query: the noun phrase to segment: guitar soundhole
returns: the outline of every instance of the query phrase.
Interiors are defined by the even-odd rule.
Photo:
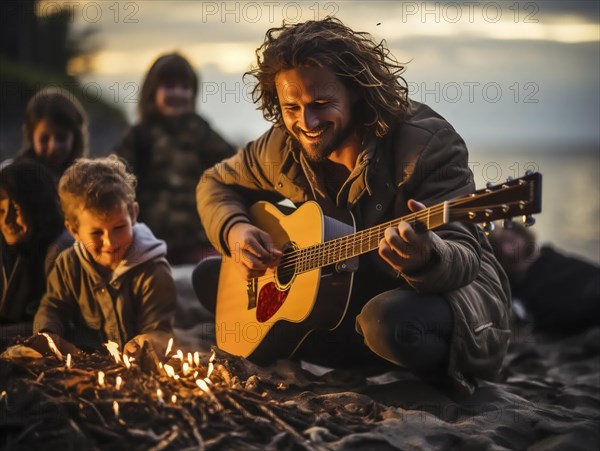
[[[290,242],[283,246],[283,255],[280,263],[276,271],[276,275],[280,286],[284,287],[288,285],[292,280],[295,274],[296,270],[296,261],[297,257],[295,254],[297,249],[293,243]]]
[[[270,319],[282,306],[288,294],[289,290],[283,291],[279,290],[274,282],[270,282],[265,284],[260,291],[258,301],[256,313],[257,319],[260,322],[264,322]]]

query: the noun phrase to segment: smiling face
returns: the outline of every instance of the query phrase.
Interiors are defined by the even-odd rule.
[[[353,146],[358,140],[352,120],[352,104],[350,92],[330,69],[311,66],[302,66],[281,72],[275,78],[278,97],[284,123],[289,133],[299,144],[304,154],[308,160],[316,162],[322,161],[329,157],[332,153],[340,151],[347,146]]]
[[[186,83],[180,82],[169,82],[164,84],[160,84],[157,89],[155,97],[156,107],[161,114],[171,117],[176,117],[193,111],[194,93],[192,86]]]
[[[41,120],[34,128],[32,137],[33,147],[35,153],[45,165],[53,169],[60,169],[71,154],[73,149],[74,135],[72,131],[65,127],[54,124],[47,120]]]
[[[77,241],[81,242],[97,264],[105,268],[114,270],[124,258],[133,241],[133,226],[136,220],[139,208],[137,203],[133,203],[133,216],[129,211],[125,202],[121,202],[118,206],[106,213],[102,213],[87,209],[80,209],[77,215],[78,227],[74,227],[67,222],[67,227]]]
[[[27,240],[30,233],[30,229],[24,217],[21,207],[9,198],[7,193],[4,190],[0,189],[0,231],[2,234],[6,243],[10,246],[20,244]]]

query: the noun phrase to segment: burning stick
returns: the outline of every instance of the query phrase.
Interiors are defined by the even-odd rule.
[[[163,367],[168,376],[174,378],[175,376],[175,372],[174,368],[170,365],[168,364],[164,364]]]
[[[212,354],[209,360],[207,374],[206,378],[210,378],[211,375],[214,369],[214,365],[213,363],[215,359],[215,352],[213,348]]]
[[[165,353],[165,357],[169,357],[168,356],[172,348],[173,344],[173,337],[171,337],[168,342],[167,348]]]
[[[105,375],[103,371],[99,371],[97,377],[98,375],[98,384],[100,387],[104,387],[105,383],[104,384]]]
[[[216,404],[217,408],[217,410],[224,410],[223,406],[218,399],[210,389],[208,385],[204,380],[200,379],[199,378],[196,382],[196,383],[201,390],[209,396],[212,401]]]
[[[103,345],[109,352],[114,359],[117,364],[121,364],[122,362],[119,350],[119,345],[115,342],[109,340],[107,343],[103,344]]]
[[[131,364],[130,362],[134,359],[130,359],[127,354],[123,354],[123,361],[127,369],[131,368]]]
[[[158,403],[161,408],[164,404],[163,393],[161,389],[159,387],[156,392]]]
[[[48,342],[49,347],[51,351],[55,354],[60,361],[64,360],[63,356],[59,349],[57,347],[53,339],[47,333],[43,332],[39,333],[44,336]]]

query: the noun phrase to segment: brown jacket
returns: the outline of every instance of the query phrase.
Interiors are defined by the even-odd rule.
[[[34,319],[34,332],[47,331],[61,335],[77,345],[96,349],[109,340],[117,342],[121,348],[135,336],[143,333],[158,334],[163,333],[172,334],[171,321],[175,311],[176,293],[170,267],[165,258],[166,248],[164,242],[156,239],[145,225],[139,223],[134,226],[134,240],[124,260],[108,280],[101,277],[84,247],[77,241],[74,246],[60,254],[48,279],[48,286]]]
[[[410,114],[383,138],[369,142],[359,157],[355,169],[337,196],[337,205],[351,209],[359,230],[408,214],[407,202],[411,197],[429,206],[451,198],[462,196],[474,191],[473,177],[468,165],[468,153],[464,142],[451,125],[427,106],[413,102]],[[449,302],[454,313],[455,323],[448,371],[450,376],[463,387],[473,388],[468,381],[471,377],[492,378],[497,374],[507,349],[510,335],[509,327],[510,293],[507,278],[492,253],[491,248],[480,227],[461,223],[450,223],[435,230],[434,251],[439,259],[419,274],[398,279],[398,286],[407,285],[420,292],[442,293]],[[295,148],[285,131],[274,127],[257,140],[248,144],[241,152],[206,172],[197,187],[198,210],[210,241],[222,252],[228,252],[224,239],[228,227],[240,216],[246,216],[248,202],[260,198],[275,200],[279,197],[288,198],[297,205],[308,200],[315,200],[324,206],[330,201],[323,188],[322,175],[310,165]],[[370,262],[390,277],[395,277],[394,271],[373,251],[369,256]]]

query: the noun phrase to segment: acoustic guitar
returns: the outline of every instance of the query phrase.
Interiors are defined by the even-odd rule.
[[[291,356],[310,332],[319,329],[333,330],[341,323],[347,309],[352,289],[353,273],[357,268],[358,256],[377,249],[386,228],[396,226],[403,220],[420,229],[429,230],[452,221],[483,223],[488,232],[492,221],[522,216],[527,226],[533,222],[531,215],[541,211],[541,173],[529,173],[525,176],[479,190],[465,197],[446,201],[417,212],[359,231],[353,227],[324,215],[316,202],[308,201],[288,215],[269,202],[258,202],[250,208],[251,223],[270,234],[276,247],[283,251],[279,266],[270,269],[261,277],[246,280],[236,266],[241,255],[238,249],[231,249],[231,257],[223,256],[218,287],[216,311],[216,339],[220,349],[262,364]]]

